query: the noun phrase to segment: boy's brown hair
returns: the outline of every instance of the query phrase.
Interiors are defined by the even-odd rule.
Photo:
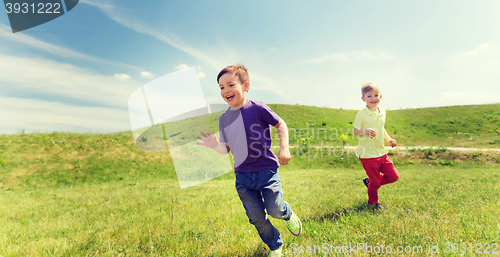
[[[363,84],[361,89],[362,95],[363,96],[370,91],[373,90],[379,93],[380,93],[380,90],[378,86],[374,83],[368,82]]]
[[[244,82],[249,81],[249,76],[247,70],[247,69],[244,65],[238,64],[234,65],[228,66],[220,71],[217,77],[217,83],[219,83],[219,81],[220,77],[229,72],[233,74],[239,78],[241,84],[246,83]]]

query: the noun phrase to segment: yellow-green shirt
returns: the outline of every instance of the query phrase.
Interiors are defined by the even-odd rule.
[[[359,137],[359,141],[356,153],[357,158],[375,158],[380,157],[386,154],[384,147],[384,127],[386,116],[385,110],[379,107],[377,112],[373,112],[366,107],[357,113],[356,118],[354,124],[354,128],[359,129],[365,129],[370,128],[374,129],[377,133],[376,137],[371,138],[367,135]]]

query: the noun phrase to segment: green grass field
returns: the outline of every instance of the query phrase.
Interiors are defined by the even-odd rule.
[[[0,135],[0,256],[265,256],[268,250],[247,218],[234,186],[234,176],[231,172],[208,182],[181,190],[169,152],[147,152],[137,148],[130,132],[106,134],[36,133],[32,134]],[[366,189],[361,181],[365,174],[358,160],[350,152],[322,153],[315,148],[310,149],[299,155],[292,149],[293,159],[289,165],[279,168],[286,199],[302,220],[304,232],[300,237],[292,237],[281,220],[270,219],[283,234],[285,252],[289,255],[335,255],[334,251],[348,250],[350,255],[369,255],[369,250],[362,248],[353,253],[348,246],[371,247],[371,253],[391,250],[394,255],[427,255],[438,250],[440,255],[453,256],[458,254],[473,255],[480,252],[500,252],[500,175],[499,171],[500,152],[454,152],[443,148],[389,153],[397,167],[401,177],[396,183],[382,187],[380,193],[381,202],[388,208],[382,211],[370,210],[366,205]],[[318,124],[334,128],[349,122],[354,111],[296,106],[273,106],[277,113],[282,112],[291,128],[299,128],[304,124]],[[498,141],[496,120],[490,119],[479,127],[478,136],[472,141],[481,146],[496,146],[488,142]],[[427,145],[439,136],[422,127],[421,141],[415,141],[415,145]],[[288,112],[293,108],[312,109],[301,122]],[[440,115],[439,110],[422,109],[420,124],[434,124],[425,115]],[[399,121],[393,127],[405,131],[415,127]],[[317,117],[322,109],[339,118]],[[457,127],[442,129],[448,131],[463,129],[464,125],[456,121]],[[494,110],[495,105],[478,107]],[[466,113],[456,106],[455,113]],[[408,140],[400,137],[400,144]]]
[[[134,181],[120,181],[59,187],[29,188],[1,191],[0,255],[5,256],[187,256],[263,256],[268,251],[248,221],[235,191],[233,175],[229,174],[222,178],[183,190],[178,189],[174,179],[163,179],[141,178]],[[475,252],[481,243],[500,244],[499,204],[500,190],[498,167],[476,168],[418,167],[399,168],[401,177],[399,181],[380,190],[381,200],[388,208],[383,211],[373,211],[366,207],[366,189],[361,181],[365,174],[361,169],[327,168],[319,169],[281,168],[281,174],[285,197],[302,219],[304,234],[297,238],[288,233],[282,221],[272,220],[284,236],[286,252],[299,251],[301,246],[321,246],[325,243],[335,246],[363,243],[373,246],[391,246],[395,251],[398,246],[421,246],[425,249],[430,245],[439,244],[442,254],[446,243],[459,243],[473,244]]]

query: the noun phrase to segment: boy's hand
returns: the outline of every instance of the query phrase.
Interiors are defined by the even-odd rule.
[[[278,155],[279,163],[282,165],[287,165],[289,162],[291,158],[291,155],[288,148],[284,149],[281,149],[281,147]]]
[[[367,135],[371,138],[375,137],[377,134],[377,133],[374,129],[368,128],[365,133]]]
[[[391,147],[395,147],[397,145],[397,141],[394,139],[390,139],[389,142],[391,146]]]
[[[219,143],[216,135],[213,135],[210,133],[199,132],[203,135],[203,139],[199,136],[197,136],[197,138],[204,142],[196,142],[196,144],[206,146],[210,148],[215,148]]]

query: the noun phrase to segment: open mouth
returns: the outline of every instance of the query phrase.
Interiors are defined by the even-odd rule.
[[[234,97],[235,96],[226,96],[227,101],[231,101]]]

